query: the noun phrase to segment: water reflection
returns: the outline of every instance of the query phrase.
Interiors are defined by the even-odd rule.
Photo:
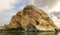
[[[60,32],[0,32],[0,35],[59,35]]]

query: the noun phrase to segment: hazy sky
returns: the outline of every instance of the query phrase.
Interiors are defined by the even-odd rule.
[[[50,12],[55,11],[60,11],[60,0],[39,0],[31,2],[38,7],[45,9],[48,11],[52,11]]]
[[[45,11],[46,13],[46,10],[49,14],[50,13],[54,11],[58,12],[59,10],[60,12],[60,0],[0,0],[0,25],[8,24],[9,23],[12,16],[16,14],[16,12],[17,12],[23,9],[25,5],[30,4],[32,4]]]

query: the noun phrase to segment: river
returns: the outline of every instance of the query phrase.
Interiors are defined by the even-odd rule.
[[[16,32],[0,32],[0,35],[60,35],[60,32],[20,32],[14,31]]]

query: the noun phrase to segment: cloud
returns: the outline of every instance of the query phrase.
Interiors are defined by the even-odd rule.
[[[36,0],[32,1],[34,5],[41,9],[41,8],[46,11],[50,11],[53,7],[55,7],[57,3],[59,0],[39,0],[35,1]],[[57,7],[56,6],[56,8],[57,8]],[[54,10],[55,10],[55,9],[54,8]]]
[[[0,12],[2,12],[4,10],[8,10],[12,9],[14,4],[17,3],[17,0],[0,0]]]
[[[60,10],[60,0],[54,5],[56,6],[54,6],[49,10],[52,11],[59,12]]]
[[[8,13],[8,11],[4,12],[0,12],[0,25],[9,24],[10,21],[12,16],[16,13],[12,12],[9,11]]]
[[[8,24],[12,16],[12,15],[16,14],[14,12],[16,11],[13,9],[15,5],[19,0],[0,0],[0,25]]]

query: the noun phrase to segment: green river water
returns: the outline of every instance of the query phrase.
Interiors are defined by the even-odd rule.
[[[60,35],[60,32],[20,32],[14,31],[16,32],[0,32],[0,35]]]

